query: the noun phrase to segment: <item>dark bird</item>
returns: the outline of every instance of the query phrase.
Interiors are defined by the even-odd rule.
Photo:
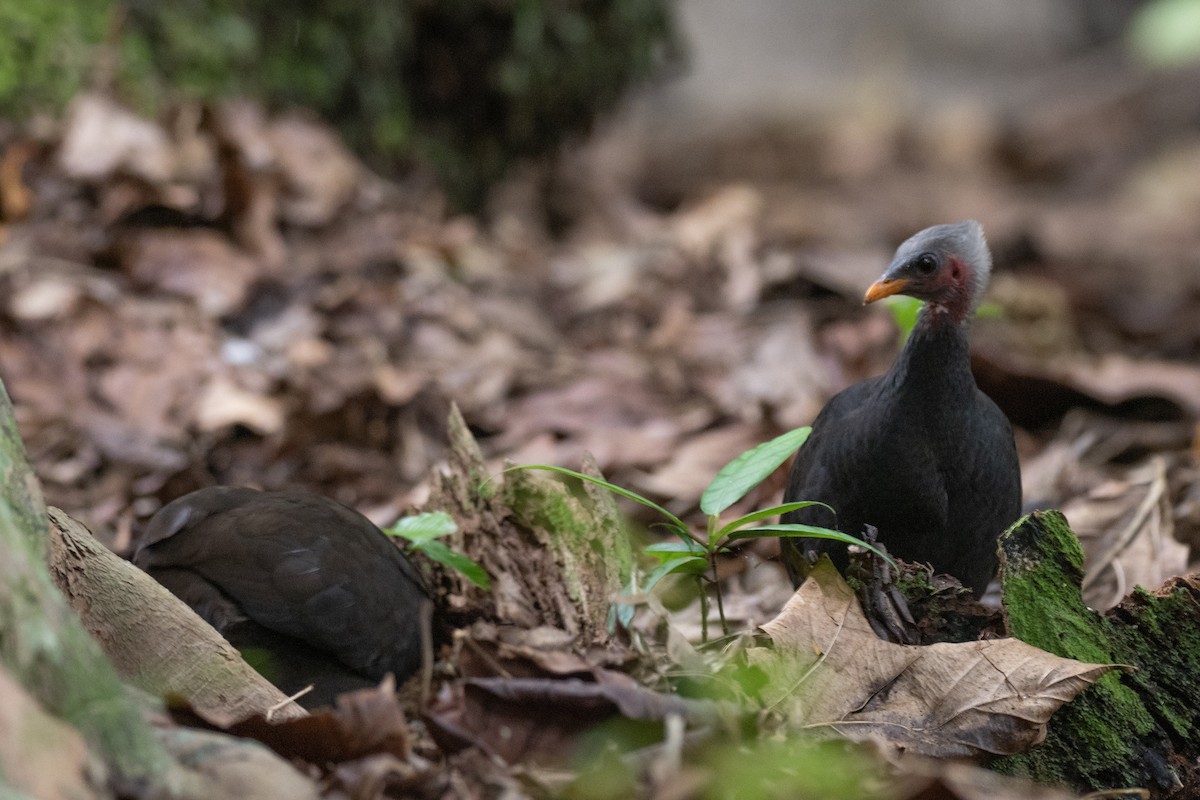
[[[1012,429],[1003,412],[977,388],[970,368],[967,329],[989,280],[991,258],[980,223],[970,221],[927,228],[901,244],[885,274],[866,291],[866,304],[900,293],[926,301],[908,341],[887,373],[846,388],[833,397],[816,418],[810,438],[798,452],[785,494],[785,501],[817,500],[830,505],[837,517],[816,505],[784,516],[784,521],[832,527],[859,536],[869,524],[892,554],[907,561],[931,564],[936,572],[953,575],[979,596],[995,573],[997,537],[1018,517],[1021,507],[1020,471]],[[806,569],[805,560],[827,551],[842,569],[847,562],[846,546],[822,540],[784,539],[782,554],[794,581],[798,582]]]
[[[303,491],[264,492],[248,488],[212,487],[186,494],[161,508],[150,521],[133,561],[176,595],[247,655],[247,659],[289,695],[313,682],[315,690],[300,701],[310,707],[328,704],[337,693],[376,684],[389,672],[401,683],[421,667],[424,630],[422,606],[430,602],[421,578],[395,544],[363,515],[324,497]]]

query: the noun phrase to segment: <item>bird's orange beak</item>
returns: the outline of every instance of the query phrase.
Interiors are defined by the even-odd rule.
[[[899,278],[897,279],[881,279],[877,281],[869,287],[864,298],[864,304],[872,303],[884,298],[890,296],[903,292],[911,283],[908,279]]]

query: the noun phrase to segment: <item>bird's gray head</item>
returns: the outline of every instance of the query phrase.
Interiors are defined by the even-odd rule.
[[[962,322],[970,318],[981,301],[990,276],[991,258],[981,225],[972,219],[958,223],[933,226],[918,232],[900,245],[887,271],[867,292],[865,302],[869,303],[894,294],[903,294],[925,300],[932,316],[946,315],[955,322]]]

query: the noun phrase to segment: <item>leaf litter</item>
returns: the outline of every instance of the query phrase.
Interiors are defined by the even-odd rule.
[[[538,726],[581,705],[625,714],[603,687],[607,669],[638,674],[664,743],[644,752],[644,775],[684,776],[701,765],[672,735],[680,667],[713,675],[742,651],[803,686],[832,682],[814,701],[805,690],[771,702],[780,721],[919,752],[1009,752],[1036,741],[1050,711],[1092,674],[1026,653],[997,655],[1012,644],[980,642],[891,651],[846,607],[799,599],[769,557],[772,541],[753,542],[720,564],[731,616],[748,628],[788,609],[765,627],[784,641],[721,653],[694,646],[699,627],[655,600],[639,613],[634,649],[608,632],[604,609],[621,588],[592,566],[582,595],[547,586],[568,555],[546,552],[547,529],[500,500],[471,499],[471,488],[509,459],[577,466],[590,454],[605,477],[659,499],[680,515],[694,514],[712,470],[757,442],[809,421],[829,395],[885,366],[895,348],[886,312],[859,313],[857,295],[883,264],[889,245],[931,217],[982,216],[1010,275],[998,275],[997,294],[1007,318],[979,323],[979,380],[1020,423],[1029,499],[1068,507],[1096,566],[1088,601],[1103,608],[1135,583],[1178,574],[1200,529],[1193,436],[1197,371],[1182,355],[1194,354],[1200,333],[1175,301],[1149,307],[1190,292],[1181,207],[1162,201],[1157,215],[1130,213],[1156,164],[1131,163],[1094,199],[1032,200],[983,146],[962,150],[982,168],[966,172],[931,149],[913,151],[927,163],[899,167],[897,129],[855,130],[859,159],[832,145],[855,121],[835,114],[797,159],[829,156],[805,167],[843,191],[810,181],[693,179],[704,153],[691,149],[688,166],[665,156],[634,186],[635,168],[606,175],[604,157],[584,152],[574,179],[586,185],[570,232],[557,240],[546,233],[529,174],[517,177],[499,196],[522,199],[487,219],[455,218],[421,179],[393,185],[371,177],[320,124],[299,115],[272,117],[246,103],[184,111],[172,129],[138,119],[106,100],[80,98],[58,142],[3,141],[25,180],[4,190],[0,358],[25,440],[50,500],[86,520],[102,540],[121,541],[164,501],[209,482],[307,486],[393,519],[400,509],[431,500],[457,513],[455,543],[499,577],[491,597],[447,574],[439,588],[450,612],[506,630],[452,651],[449,674],[476,675],[472,702],[500,702],[519,661],[533,681],[501,704],[507,725]],[[431,773],[371,755],[338,768],[342,786],[465,796],[464,784],[518,787],[512,773],[466,748]],[[479,459],[438,472],[436,466],[456,457],[444,421],[453,402],[480,443]],[[1120,268],[1139,259],[1156,242],[1157,273],[1134,292]],[[1052,107],[1011,134],[1039,153]],[[1034,280],[1041,303],[1004,297],[1004,279]],[[833,668],[847,649],[828,644],[832,619],[862,659]],[[440,751],[410,718],[415,753],[436,760]],[[458,679],[440,713],[462,713],[467,684]],[[635,199],[678,193],[680,205],[655,209]],[[1070,155],[1046,147],[1042,161],[1072,168]],[[1190,165],[1195,153],[1180,147],[1161,158]],[[1192,189],[1167,180],[1160,191],[1185,198]],[[1142,357],[1156,336],[1165,342],[1161,356]],[[543,710],[521,716],[533,690]],[[922,661],[939,682],[920,683]],[[905,122],[914,142],[929,132]],[[503,670],[482,676],[480,661]]]

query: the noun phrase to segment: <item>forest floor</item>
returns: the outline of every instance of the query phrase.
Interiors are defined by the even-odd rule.
[[[735,454],[811,419],[835,391],[885,368],[897,350],[897,331],[887,308],[861,308],[861,292],[882,272],[896,243],[926,225],[972,217],[983,221],[996,260],[990,299],[1001,313],[974,323],[972,337],[977,380],[1015,422],[1028,504],[1064,510],[1090,558],[1084,596],[1092,608],[1109,609],[1136,584],[1153,587],[1192,568],[1200,524],[1196,423],[1200,406],[1200,125],[1179,101],[1186,76],[1129,79],[1067,103],[1053,90],[1018,121],[962,113],[919,119],[853,107],[798,123],[677,145],[614,129],[563,155],[553,169],[529,166],[498,190],[483,216],[455,215],[423,177],[387,182],[364,169],[327,128],[299,114],[271,116],[251,105],[181,110],[165,124],[141,120],[98,97],[79,98],[62,127],[37,139],[8,137],[0,170],[0,370],[47,501],[83,521],[110,548],[128,554],[147,517],[171,498],[213,483],[307,487],[358,508],[382,525],[426,502],[448,445],[446,419],[456,403],[495,473],[508,461],[578,467],[589,452],[606,477],[694,520],[707,481]],[[774,618],[792,590],[763,539],[727,568],[737,626],[749,628]],[[782,472],[744,500],[742,510],[778,502]],[[676,620],[689,639],[699,631],[695,611]]]

